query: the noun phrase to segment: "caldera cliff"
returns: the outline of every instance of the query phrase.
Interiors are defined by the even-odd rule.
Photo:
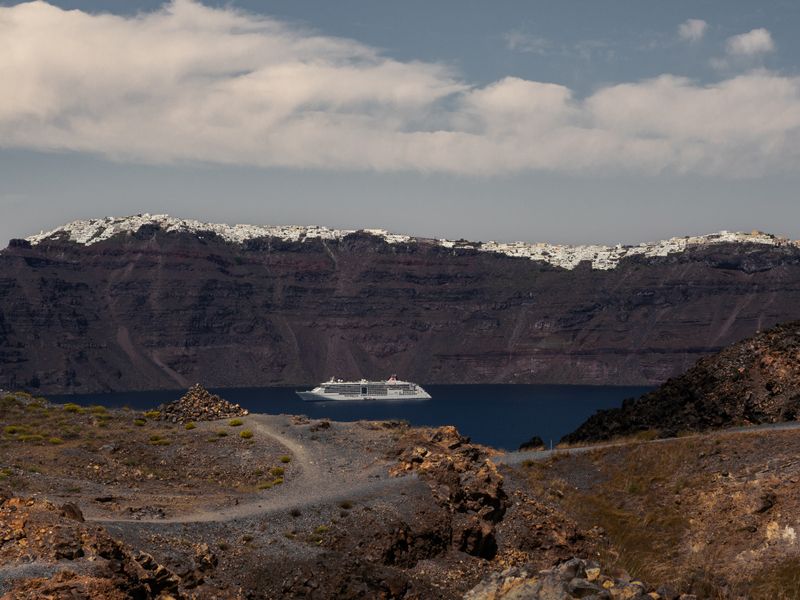
[[[78,222],[26,240],[14,240],[0,254],[0,388],[38,390],[45,393],[178,388],[199,381],[214,387],[304,384],[335,376],[381,378],[395,372],[420,383],[511,383],[656,384],[684,371],[699,358],[776,323],[797,317],[800,304],[800,247],[769,235],[719,234],[630,247],[561,246],[456,242],[392,235],[382,231],[338,231],[321,228],[228,227],[142,214],[136,217]]]

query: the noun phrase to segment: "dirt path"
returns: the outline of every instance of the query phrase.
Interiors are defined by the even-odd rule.
[[[800,430],[800,422],[793,422],[777,423],[708,431],[685,436],[678,438],[665,438],[643,441],[637,440],[603,443],[584,446],[565,448],[556,448],[548,450],[516,451],[497,456],[492,459],[495,463],[507,465],[518,465],[528,460],[538,461],[547,459],[558,454],[580,454],[600,449],[640,444],[650,444],[667,443],[678,439],[683,440],[712,435],[747,434],[762,431]]]
[[[340,469],[335,445],[323,445],[312,449],[308,443],[280,431],[272,419],[264,415],[249,415],[247,424],[264,438],[270,438],[284,446],[293,455],[291,463],[294,475],[290,482],[255,494],[252,500],[219,508],[205,508],[190,513],[163,518],[133,518],[117,516],[87,516],[87,520],[108,524],[119,523],[202,523],[223,522],[256,516],[265,516],[322,504],[331,504],[346,500],[352,501],[381,494],[413,484],[416,480],[414,474],[402,477],[390,477],[387,468],[389,463],[383,460],[375,461],[369,467],[346,470]]]

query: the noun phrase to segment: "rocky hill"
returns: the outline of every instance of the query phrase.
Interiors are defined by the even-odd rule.
[[[800,297],[800,247],[768,234],[718,234],[632,246],[563,246],[540,244],[504,244],[413,238],[379,230],[344,231],[313,227],[269,227],[213,225],[158,216],[142,216],[79,222],[24,240],[14,240],[0,254],[0,387],[49,393],[183,388],[200,379],[213,387],[309,384],[334,376],[382,378],[394,372],[421,383],[515,383],[656,384],[682,372],[697,359],[778,322],[796,318]]]
[[[563,440],[571,443],[602,440],[635,434],[645,430],[656,430],[664,437],[673,436],[681,432],[795,420],[800,414],[800,320],[776,326],[753,337],[735,344],[712,356],[701,359],[683,375],[669,380],[657,389],[635,400],[627,400],[620,409],[601,410]]]

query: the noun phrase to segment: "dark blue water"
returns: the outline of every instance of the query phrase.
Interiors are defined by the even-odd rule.
[[[515,449],[536,434],[547,443],[556,442],[564,435],[572,431],[597,410],[619,406],[625,398],[639,395],[651,389],[647,387],[536,385],[425,385],[432,397],[430,401],[386,402],[335,402],[315,403],[303,402],[295,394],[296,388],[236,388],[211,390],[217,394],[254,412],[277,414],[303,414],[313,418],[327,418],[340,421],[405,419],[413,425],[435,426],[455,425],[461,433],[479,443],[506,449]],[[152,391],[50,397],[55,401],[146,409],[181,398],[183,391]]]

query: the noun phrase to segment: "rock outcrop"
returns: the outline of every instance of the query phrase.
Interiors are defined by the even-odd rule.
[[[575,248],[452,243],[364,231],[332,233],[314,229],[227,228],[194,223],[182,226],[143,217],[118,227],[112,224],[52,233],[30,242],[10,245],[0,255],[0,387],[44,393],[178,389],[200,380],[213,387],[249,387],[316,383],[335,375],[346,378],[382,378],[393,372],[422,383],[500,383],[657,384],[684,371],[694,361],[760,329],[795,317],[800,294],[800,248],[765,237],[719,237],[714,243],[682,241],[642,252],[594,247]]]
[[[133,551],[111,537],[104,528],[85,524],[79,510],[73,505],[66,505],[61,510],[47,501],[15,498],[0,498],[0,595],[0,600],[37,600],[43,598],[99,598],[111,600],[137,599],[150,600],[182,597],[180,578],[167,568],[157,563],[149,554]],[[32,571],[29,565],[36,565],[39,571],[50,572],[49,576],[27,576]]]
[[[503,479],[483,448],[472,444],[452,426],[438,428],[428,438],[415,431],[403,438],[400,443],[398,457],[399,465],[392,471],[396,476],[412,470],[429,483],[435,501],[451,514],[451,542],[454,549],[483,558],[492,558],[496,552],[495,526],[503,517],[508,506],[508,500],[503,488]]]
[[[248,411],[237,404],[225,400],[216,395],[211,393],[198,383],[189,388],[186,394],[178,400],[158,407],[161,419],[176,423],[184,423],[192,421],[210,421],[247,415]]]
[[[599,411],[574,432],[565,437],[564,441],[572,443],[601,440],[630,435],[646,430],[655,430],[664,438],[683,432],[723,428],[732,426],[791,421],[800,417],[800,320],[774,327],[753,337],[732,345],[715,355],[702,359],[682,376],[669,380],[657,389],[637,399],[626,400],[621,408]]]
[[[537,572],[521,567],[515,567],[491,575],[465,595],[464,600],[567,600],[589,598],[596,600],[672,600],[680,597],[675,595],[666,596],[648,588],[644,583],[627,579],[615,578],[602,573],[598,564],[580,559],[574,558],[549,569]],[[685,600],[695,600],[693,596],[679,596]]]

